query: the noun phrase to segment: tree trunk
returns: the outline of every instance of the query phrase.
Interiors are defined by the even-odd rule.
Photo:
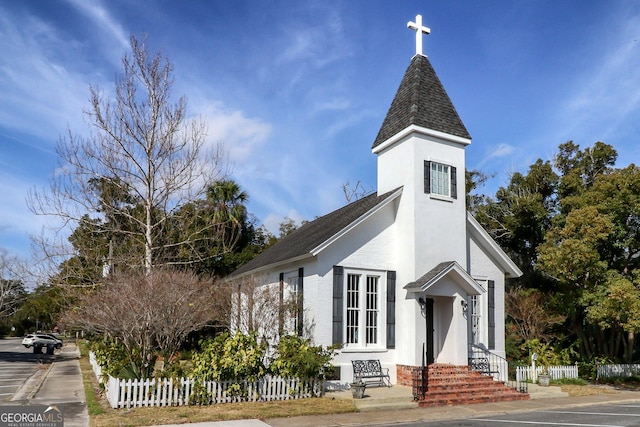
[[[627,334],[627,343],[625,359],[627,363],[631,363],[633,352],[634,347],[635,335],[633,331],[629,331]]]

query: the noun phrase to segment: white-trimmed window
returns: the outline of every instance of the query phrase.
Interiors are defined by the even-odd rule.
[[[435,194],[446,196],[450,196],[450,166],[434,162],[431,162],[431,166],[430,193]]]
[[[471,311],[472,342],[476,345],[480,343],[480,310],[479,295],[473,295],[470,297],[471,301],[470,307]]]
[[[346,346],[351,347],[379,347],[382,343],[381,312],[382,279],[380,273],[368,272],[346,272],[345,294],[346,298],[345,311],[345,330]]]
[[[285,288],[285,302],[286,306],[285,315],[285,333],[290,334],[297,334],[301,325],[299,325],[300,317],[298,311],[302,309],[300,306],[300,291],[298,271],[285,273],[284,281],[286,285]]]
[[[446,164],[433,161],[424,161],[424,192],[430,194],[446,197],[457,198],[456,168]]]

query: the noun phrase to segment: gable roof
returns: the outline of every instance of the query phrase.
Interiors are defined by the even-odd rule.
[[[502,269],[504,271],[507,278],[515,278],[520,277],[524,274],[515,263],[502,249],[498,244],[488,233],[469,211],[467,214],[467,229],[473,237],[474,235],[478,243],[484,250]]]
[[[366,217],[371,212],[391,201],[401,193],[399,188],[379,196],[375,193],[347,205],[339,209],[305,224],[287,236],[234,271],[229,277],[236,277],[257,271],[278,263],[292,261],[316,254],[320,246],[333,240],[334,236],[339,235],[351,225]]]
[[[427,57],[422,55],[415,55],[412,60],[403,78],[372,147],[373,149],[401,131],[412,126],[417,126],[470,140],[471,137],[459,116]]]
[[[448,275],[463,289],[470,295],[480,295],[486,291],[455,261],[446,261],[440,263],[416,280],[405,285],[403,288],[410,292],[427,292],[431,289],[436,287],[439,281],[443,278]]]

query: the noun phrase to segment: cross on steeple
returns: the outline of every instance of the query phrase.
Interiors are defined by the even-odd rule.
[[[422,34],[430,34],[430,28],[422,25],[422,16],[417,14],[416,18],[416,22],[408,22],[407,27],[416,31],[416,55],[423,55],[422,48]]]

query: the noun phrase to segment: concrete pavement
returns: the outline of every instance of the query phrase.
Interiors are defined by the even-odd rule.
[[[556,397],[554,392],[541,391],[536,397],[537,387],[532,387],[532,400],[451,406],[397,410],[369,410],[356,413],[270,419],[264,420],[270,427],[311,427],[373,425],[460,419],[491,415],[556,409],[569,407],[584,406],[599,404],[640,402],[640,392],[630,391],[618,391],[613,394],[602,394],[590,396],[574,397],[562,396]]]
[[[55,405],[62,409],[64,416],[64,427],[89,427],[89,417],[87,412],[83,380],[79,362],[80,353],[75,343],[66,343],[60,351],[56,351],[55,360],[46,371],[40,372],[30,378],[14,397],[13,401],[39,405]]]
[[[590,396],[570,397],[558,387],[542,387],[535,385],[528,385],[532,400],[423,408],[418,408],[411,401],[411,391],[409,387],[396,386],[389,388],[375,388],[367,389],[366,398],[354,401],[360,412],[352,413],[267,419],[263,421],[255,420],[246,420],[198,423],[190,424],[199,427],[288,427],[369,426],[373,425],[460,419],[510,413],[527,412],[603,404],[640,402],[640,392],[615,390],[603,387],[604,393]],[[350,399],[350,391],[327,393],[327,397]],[[395,406],[396,409],[388,409]]]

